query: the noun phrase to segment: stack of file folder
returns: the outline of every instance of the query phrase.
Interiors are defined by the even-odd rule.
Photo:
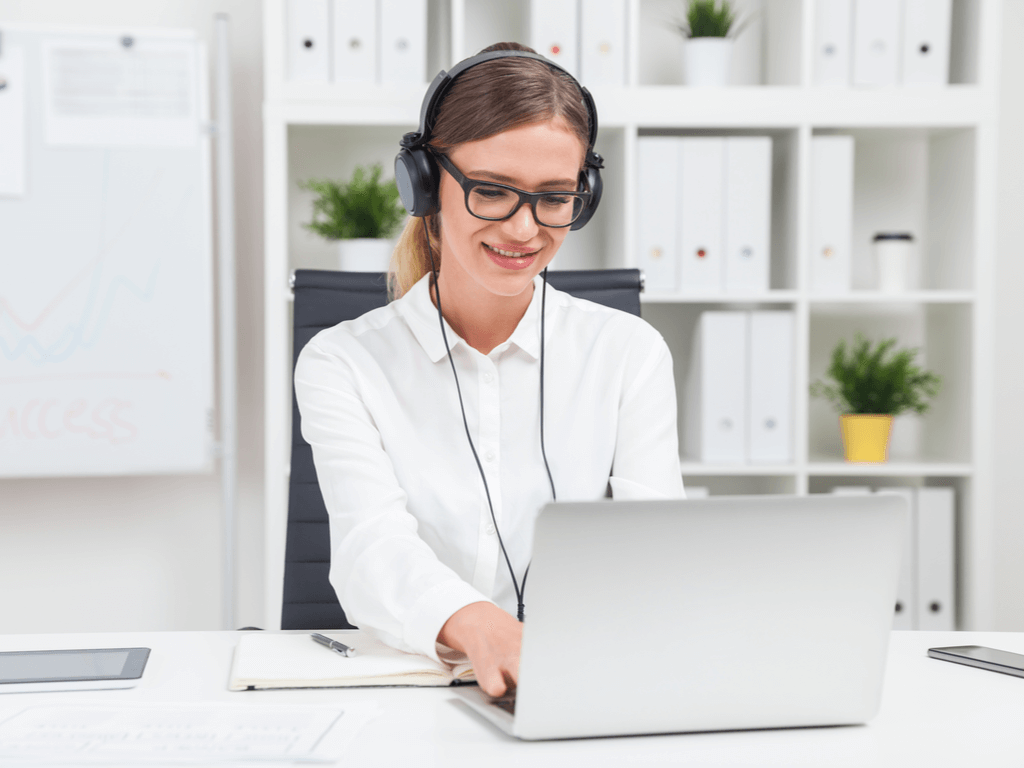
[[[638,224],[637,265],[645,274],[645,291],[651,293],[679,293],[688,295],[759,294],[769,290],[770,260],[772,139],[766,136],[746,137],[668,137],[646,136],[638,140]]]
[[[420,84],[426,82],[427,22],[427,0],[287,0],[287,46],[288,79],[292,81],[353,83]]]
[[[952,0],[817,0],[815,31],[815,84],[823,86],[944,86],[949,80],[951,18]]]
[[[893,629],[904,630],[951,631],[955,629],[956,600],[955,593],[955,493],[952,487],[880,487],[876,492],[897,494],[905,497],[911,510],[904,547]],[[835,487],[832,492],[842,494],[870,493],[871,489],[865,486]]]
[[[793,415],[794,315],[792,311],[707,311],[702,313],[695,332],[685,390],[682,437],[684,458],[702,462],[738,464],[788,463],[793,460]]]

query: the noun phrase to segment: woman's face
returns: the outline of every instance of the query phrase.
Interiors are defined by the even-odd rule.
[[[549,264],[569,231],[569,227],[555,228],[539,226],[529,205],[523,204],[512,217],[503,221],[488,221],[474,217],[466,208],[464,191],[451,175],[441,169],[440,196],[443,281],[459,291],[486,292],[502,296],[517,296],[530,286],[534,277]],[[496,181],[528,192],[575,191],[585,149],[562,118],[511,129],[486,139],[460,144],[448,154],[451,161],[468,179]],[[528,254],[517,257],[504,256],[500,251]]]

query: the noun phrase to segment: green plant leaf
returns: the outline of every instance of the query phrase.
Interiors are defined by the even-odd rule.
[[[728,0],[685,0],[685,20],[673,22],[672,26],[682,35],[689,38],[710,37],[724,38],[738,35],[747,22],[738,23],[737,15]]]
[[[389,238],[395,234],[405,217],[405,211],[400,202],[398,188],[394,180],[382,182],[383,168],[381,164],[374,164],[367,175],[366,168],[358,167],[354,170],[351,180],[346,184],[327,179],[311,179],[299,182],[300,188],[313,192],[316,196],[313,202],[313,219],[303,226],[328,240],[363,238]]]
[[[914,349],[893,350],[897,343],[895,338],[884,339],[875,346],[859,332],[849,350],[845,340],[840,340],[832,352],[827,372],[828,381],[819,379],[810,385],[811,396],[827,399],[840,413],[897,415],[907,412],[922,414],[927,412],[930,402],[941,390],[941,378],[932,372],[924,371],[913,363],[918,351]]]

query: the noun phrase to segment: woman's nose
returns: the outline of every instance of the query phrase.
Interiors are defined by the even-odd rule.
[[[525,242],[535,236],[539,229],[534,217],[532,209],[529,204],[524,202],[521,206],[510,218],[506,220],[507,229],[518,241]]]

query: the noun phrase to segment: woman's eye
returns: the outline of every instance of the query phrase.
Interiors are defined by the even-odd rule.
[[[482,187],[477,187],[473,190],[474,194],[488,200],[498,200],[508,195],[507,191],[498,188]]]
[[[551,207],[560,207],[569,204],[572,199],[568,196],[563,196],[549,195],[542,198],[544,204]]]

